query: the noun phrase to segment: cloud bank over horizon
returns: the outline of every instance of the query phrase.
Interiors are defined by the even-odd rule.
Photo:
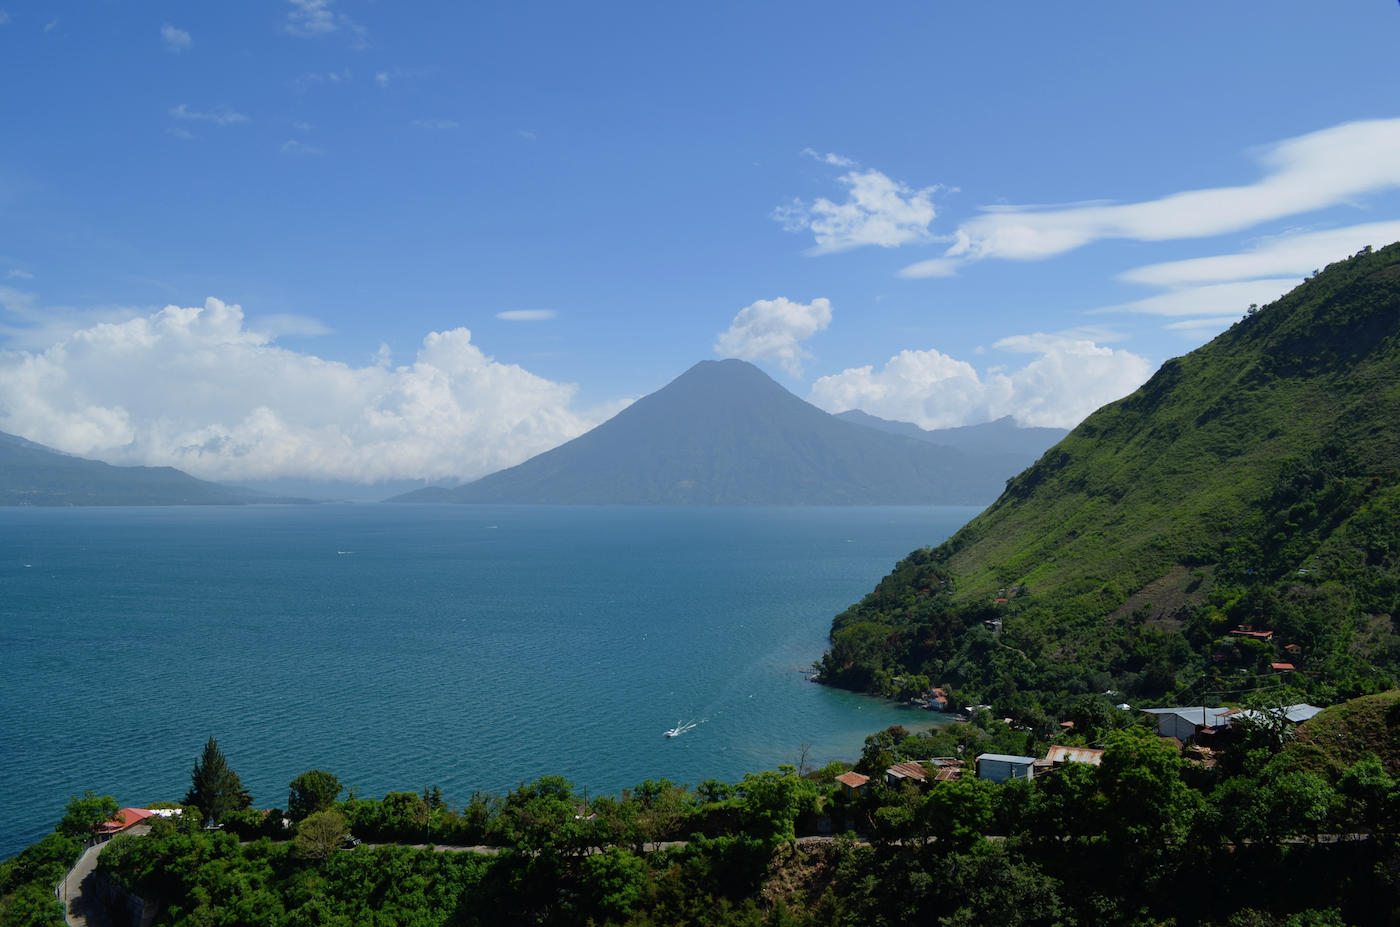
[[[1149,360],[1126,351],[1099,346],[1092,341],[1038,333],[1004,338],[993,346],[1007,352],[1039,355],[1023,368],[1009,373],[1002,367],[990,367],[982,378],[971,364],[933,350],[905,350],[890,359],[878,373],[868,365],[815,380],[807,400],[832,414],[856,408],[881,418],[912,423],[928,430],[987,422],[1010,415],[1022,426],[1072,428],[1099,407],[1129,394],[1149,378],[1156,368]]]
[[[210,298],[201,309],[171,306],[152,315],[82,328],[43,351],[0,351],[0,429],[66,452],[122,465],[173,466],[204,479],[245,480],[291,477],[369,483],[398,479],[470,480],[513,465],[582,434],[626,405],[625,401],[585,412],[571,407],[577,386],[549,381],[512,364],[499,363],[476,347],[467,328],[429,333],[411,364],[391,368],[388,347],[382,347],[377,362],[358,368],[275,346],[271,335],[246,327],[241,307]]]

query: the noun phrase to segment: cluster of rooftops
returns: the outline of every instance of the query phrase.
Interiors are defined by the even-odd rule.
[[[1310,719],[1323,709],[1299,703],[1273,711],[1232,708],[1191,707],[1144,709],[1144,713],[1155,717],[1157,734],[1162,738],[1176,741],[1179,746],[1191,743],[1208,754],[1210,743],[1219,743],[1235,724],[1246,721],[1260,721],[1272,717],[1292,726]],[[1067,763],[1100,764],[1104,751],[1096,748],[1054,745],[1045,758],[989,753],[979,754],[974,760],[976,777],[998,783],[1012,778],[1033,779]],[[962,759],[935,758],[919,762],[896,763],[884,772],[886,786],[898,788],[908,781],[923,787],[931,784],[960,778],[967,770]],[[835,778],[846,797],[851,798],[868,791],[871,777],[852,771]]]

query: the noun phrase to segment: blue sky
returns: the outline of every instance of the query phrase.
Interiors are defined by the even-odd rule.
[[[791,390],[833,411],[853,407],[938,428],[1012,413],[1024,424],[1068,424],[1138,385],[1162,361],[1206,342],[1251,302],[1267,302],[1317,266],[1400,238],[1400,4],[1394,2],[1177,4],[908,4],[504,5],[307,0],[212,4],[0,1],[0,430],[115,463],[169,463],[210,479],[471,479],[566,440],[703,359],[727,354],[754,360]]]

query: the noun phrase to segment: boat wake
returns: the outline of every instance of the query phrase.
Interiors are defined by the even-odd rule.
[[[697,722],[692,721],[688,722],[679,722],[675,728],[665,731],[664,736],[671,738],[677,737],[693,729],[697,726]]]

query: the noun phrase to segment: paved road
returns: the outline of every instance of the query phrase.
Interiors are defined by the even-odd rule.
[[[111,927],[110,922],[96,901],[94,893],[95,869],[97,858],[105,844],[99,844],[87,850],[59,889],[60,900],[66,902],[65,915],[66,923],[72,927]]]

